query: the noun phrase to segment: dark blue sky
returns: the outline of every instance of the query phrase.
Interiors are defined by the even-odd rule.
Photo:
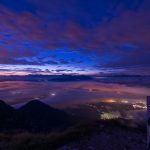
[[[81,74],[117,73],[134,74],[150,74],[150,58],[149,60],[150,52],[150,46],[149,42],[150,36],[150,0],[78,0],[59,0],[55,1],[47,0],[0,0],[0,75],[19,74],[59,74],[66,73],[70,74],[74,73]]]

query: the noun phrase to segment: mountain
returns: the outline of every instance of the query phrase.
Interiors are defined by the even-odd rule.
[[[19,109],[15,109],[10,106],[4,102],[2,101],[0,101],[0,122],[1,120],[0,126],[0,130],[24,130],[34,132],[46,132],[51,130],[55,128],[56,129],[62,129],[68,126],[69,124],[69,115],[63,111],[58,109],[56,109],[40,101],[34,100],[32,100],[20,108]]]
[[[10,106],[4,102],[5,101],[0,100],[0,123],[1,121],[0,125],[0,129],[4,129],[9,128],[10,124],[11,120],[12,121],[14,113],[15,113],[15,109],[12,109],[14,108]]]
[[[55,78],[51,79],[51,81],[61,82],[72,81],[86,81],[94,79],[90,76],[82,75],[62,75],[60,76],[59,76]]]
[[[67,126],[69,119],[68,121],[69,116],[64,111],[53,108],[46,104],[40,101],[36,100],[33,100],[31,101],[17,110],[17,119],[16,119],[18,124],[20,128],[25,129],[31,131],[46,131],[50,130],[54,128],[61,128]]]
[[[38,82],[43,81],[52,81],[57,82],[76,81],[83,81],[92,80],[93,78],[92,76],[84,75],[68,75],[62,74],[64,75],[33,75],[17,76],[0,76],[0,80],[1,82],[4,81],[30,81],[30,82],[34,81]]]
[[[13,107],[12,107],[4,102],[5,101],[0,100],[0,119],[3,119],[11,115],[14,110]]]

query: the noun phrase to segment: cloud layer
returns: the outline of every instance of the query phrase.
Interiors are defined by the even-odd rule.
[[[23,71],[27,73],[33,73],[32,69],[36,69],[42,66],[45,68],[46,72],[53,73],[59,72],[66,73],[70,72],[83,73],[116,72],[134,74],[150,74],[150,58],[149,60],[150,52],[150,46],[149,42],[150,36],[150,2],[147,0],[133,0],[132,2],[128,0],[116,1],[105,0],[92,2],[90,0],[84,1],[64,0],[60,0],[53,2],[47,0],[44,2],[40,0],[34,0],[31,2],[28,0],[24,0],[13,2],[7,0],[5,1],[1,0],[0,5],[0,64],[1,74],[7,74],[2,70],[6,64],[9,66],[10,72],[13,67],[17,65],[19,67],[29,65],[36,67],[31,69]]]

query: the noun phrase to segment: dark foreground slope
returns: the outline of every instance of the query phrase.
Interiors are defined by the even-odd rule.
[[[38,134],[29,133],[23,132],[25,133],[9,134],[0,134],[0,149],[5,150],[145,150],[146,148],[146,132],[142,131],[143,130],[133,128],[125,127],[121,126],[114,121],[110,121],[105,121],[91,122],[72,127],[68,128],[69,129],[62,131],[64,132],[56,132],[45,134],[42,133]]]
[[[67,144],[56,150],[146,150],[147,143],[146,136],[146,131],[144,131],[138,128],[133,128],[129,127],[121,126],[120,125],[115,123],[115,124],[110,122],[104,123],[101,122],[99,126],[96,131],[91,134],[87,136],[85,136],[69,144]]]

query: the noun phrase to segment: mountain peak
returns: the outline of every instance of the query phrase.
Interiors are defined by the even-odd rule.
[[[46,104],[39,100],[32,100],[30,101],[23,106],[30,105],[44,105],[48,106]]]
[[[37,111],[44,110],[55,109],[46,104],[38,100],[32,100],[30,101],[20,108],[22,110],[28,110]]]
[[[4,101],[0,100],[0,119],[2,122],[2,124],[0,124],[0,130],[2,130],[6,128],[11,129],[21,129],[36,132],[42,131],[46,131],[46,132],[54,128],[61,128],[66,126],[69,122],[68,114],[63,111],[52,107],[40,101],[36,100],[32,100],[20,108],[16,110],[12,107],[5,103]]]
[[[4,126],[5,124],[5,122],[8,118],[12,117],[11,116],[14,112],[14,108],[9,105],[3,101],[1,99],[0,101],[0,121],[3,122]],[[1,125],[0,124],[0,126],[1,126]]]
[[[3,111],[1,110],[6,111],[9,109],[9,110],[13,110],[13,107],[12,107],[2,100],[0,100],[0,110]]]
[[[2,100],[0,100],[0,105],[3,104],[4,105],[8,105]]]
[[[25,128],[25,129],[34,130],[43,130],[50,129],[56,127],[60,127],[68,123],[68,113],[67,115],[64,111],[51,107],[48,105],[40,101],[36,100],[32,100],[30,101],[19,109],[18,112],[19,116],[18,117],[20,124],[22,124],[21,126]]]

